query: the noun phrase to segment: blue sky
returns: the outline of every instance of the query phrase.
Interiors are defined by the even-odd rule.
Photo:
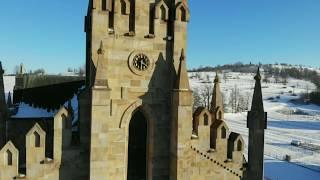
[[[202,65],[214,65],[238,62],[236,61],[269,63],[282,62],[320,66],[320,0],[189,0],[190,4],[191,16],[188,33],[188,64],[190,68]],[[49,72],[54,73],[66,71],[67,67],[79,67],[85,63],[85,34],[83,30],[83,21],[87,8],[88,0],[31,0],[25,1],[19,0],[1,1],[0,12],[0,59],[7,70],[12,71],[15,65],[23,62],[27,69],[45,68]]]

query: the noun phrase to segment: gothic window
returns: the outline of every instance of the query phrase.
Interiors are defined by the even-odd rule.
[[[242,151],[242,144],[241,140],[238,140],[237,145],[237,151]]]
[[[120,1],[121,5],[121,13],[122,15],[126,15],[126,7],[127,9],[126,5],[127,6],[125,1],[123,0]]]
[[[110,5],[111,7],[109,8],[111,8],[109,12],[109,27],[110,29],[114,29],[114,1],[112,1]]]
[[[40,135],[36,132],[33,133],[34,135],[35,147],[40,147]]]
[[[160,8],[161,15],[160,19],[163,21],[167,20],[166,19],[166,10],[164,6],[162,4]]]
[[[184,7],[182,5],[180,8],[180,13],[181,21],[186,22],[186,11]]]
[[[130,0],[130,10],[129,25],[129,31],[131,32],[135,32],[135,0]]]
[[[208,116],[205,112],[204,117],[204,126],[208,126],[209,122],[208,123],[209,119]]]
[[[13,162],[13,156],[11,151],[9,150],[6,151],[7,159],[7,164],[8,166],[12,166]]]
[[[222,125],[221,132],[221,138],[224,139],[226,138],[226,133],[227,135],[226,128],[223,126]]]
[[[107,10],[107,2],[106,1],[108,0],[101,0],[102,2],[101,1],[102,10],[105,11]]]

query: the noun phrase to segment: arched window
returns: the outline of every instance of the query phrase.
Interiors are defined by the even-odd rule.
[[[114,29],[114,1],[112,0],[108,0],[109,5],[108,3],[109,17],[109,29]]]
[[[237,151],[242,151],[242,144],[241,140],[238,140],[237,145]]]
[[[105,11],[107,10],[107,2],[106,1],[108,0],[101,0],[102,2],[101,1],[102,10]]]
[[[135,0],[130,0],[130,8],[129,23],[129,32],[135,32]]]
[[[221,132],[221,138],[224,139],[226,138],[226,128],[223,126],[222,125]]]
[[[121,5],[121,13],[122,15],[126,15],[127,13],[126,12],[126,7],[127,9],[126,5],[127,6],[125,1],[123,0],[120,1]]]
[[[161,13],[161,15],[160,19],[163,21],[167,20],[166,19],[166,10],[164,6],[165,5],[161,5],[160,9]]]
[[[8,166],[12,166],[13,162],[13,159],[12,154],[10,150],[8,150],[6,151],[7,159],[7,164]]]
[[[40,147],[40,135],[36,132],[33,133],[34,135],[35,147]]]
[[[182,6],[181,5],[180,10],[181,21],[186,22],[186,11],[184,7]]]
[[[204,126],[208,126],[209,122],[208,123],[209,119],[208,121],[208,115],[205,113],[203,117],[204,117]]]

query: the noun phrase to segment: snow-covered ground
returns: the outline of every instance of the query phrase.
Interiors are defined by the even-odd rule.
[[[262,88],[264,99],[264,103],[265,111],[268,112],[268,129],[266,130],[265,149],[265,173],[266,179],[279,180],[301,180],[299,179],[313,180],[320,179],[320,150],[311,150],[306,148],[289,145],[292,140],[298,140],[306,143],[320,146],[320,107],[315,105],[299,105],[290,103],[289,100],[297,98],[296,96],[292,96],[293,93],[297,94],[312,90],[316,87],[311,83],[303,80],[289,79],[287,85],[271,83],[268,84],[262,83]],[[254,74],[231,73],[226,74],[229,78],[223,78],[223,74],[220,74],[221,80],[221,88],[223,93],[227,95],[225,97],[227,100],[232,88],[237,86],[243,94],[249,94],[252,96],[254,84]],[[246,120],[247,112],[242,113],[226,113],[225,118],[228,125],[232,131],[241,133],[247,144],[248,132],[246,125]],[[201,77],[195,77],[195,73],[190,73],[190,82],[193,89],[201,88],[205,84],[211,84],[216,73],[198,73]],[[14,76],[4,76],[4,82],[6,94],[13,91],[15,80]],[[282,161],[285,155],[291,155],[291,162]],[[74,111],[77,111],[77,103],[74,102],[75,98],[73,98],[72,103],[74,107]],[[274,97],[274,100],[266,100],[271,97]],[[295,112],[303,112],[302,116]],[[209,81],[207,79],[208,75]]]
[[[299,147],[290,145],[292,140],[297,140],[309,144],[315,145],[320,147],[320,106],[314,105],[299,105],[288,102],[299,97],[292,95],[303,93],[316,88],[311,82],[294,79],[289,79],[287,85],[272,83],[262,83],[262,87],[265,111],[268,112],[268,128],[265,134],[265,173],[266,179],[283,180],[308,179],[306,180],[320,179],[320,150],[310,149],[309,146],[305,147]],[[231,90],[235,86],[240,89],[240,93],[244,94],[248,93],[252,96],[254,84],[254,74],[231,73],[225,74],[227,78],[223,78],[224,73],[219,75],[221,80],[221,88],[225,98],[229,98]],[[247,112],[241,113],[226,113],[225,118],[228,125],[232,131],[240,133],[248,145],[248,130],[246,126],[246,122]],[[196,90],[201,88],[204,84],[212,83],[215,73],[190,73],[190,81],[192,88]],[[291,156],[291,162],[282,161],[286,155]],[[267,100],[271,97],[275,98],[272,100]]]

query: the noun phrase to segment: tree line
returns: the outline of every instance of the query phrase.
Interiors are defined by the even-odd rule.
[[[310,93],[308,92],[307,96],[311,102],[316,104],[320,104],[320,77],[319,73],[315,70],[301,66],[296,66],[289,64],[283,63],[279,64],[278,63],[274,64],[259,64],[262,68],[264,72],[262,81],[265,83],[271,82],[271,78],[273,78],[275,83],[281,83],[286,84],[289,77],[297,79],[310,81],[316,85],[317,89],[316,91]],[[245,73],[255,73],[258,65],[250,63],[249,64],[245,64],[238,62],[233,64],[219,65],[214,67],[208,66],[203,66],[189,70],[189,72],[216,72],[227,71]],[[229,100],[224,104],[230,107],[232,112],[241,112],[247,110],[249,106],[250,99],[248,94],[243,94],[239,93],[239,89],[237,87],[233,87],[230,92]],[[195,106],[202,106],[210,108],[210,102],[212,95],[212,85],[205,85],[201,87],[196,89],[194,94],[195,102]],[[194,73],[194,78],[202,79],[198,73]],[[209,81],[207,77],[205,82]],[[225,73],[223,77],[225,79]]]
[[[275,67],[271,65],[264,65],[263,68],[265,72],[265,76],[263,80],[264,82],[268,82],[268,77],[273,76],[275,80],[275,82],[281,82],[285,83],[287,82],[287,78],[290,77],[302,80],[306,80],[311,82],[316,85],[317,90],[306,95],[309,97],[311,102],[320,105],[320,77],[319,73],[315,70],[313,70],[306,68],[301,67],[303,66],[297,67],[289,67],[283,68]]]

